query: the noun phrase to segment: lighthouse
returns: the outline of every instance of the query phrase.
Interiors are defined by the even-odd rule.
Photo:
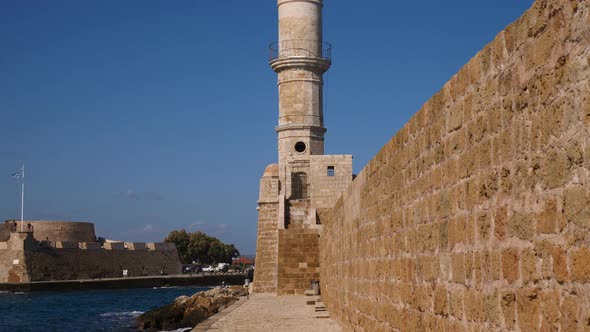
[[[322,25],[323,0],[278,0],[278,40],[269,46],[269,65],[277,74],[277,83],[279,96],[277,133],[278,163],[267,166],[260,182],[257,252],[254,286],[254,291],[281,294],[299,294],[309,287],[311,280],[319,280],[319,246],[323,219],[352,180],[352,155],[325,155],[324,142],[325,134],[323,102],[324,94],[324,74],[332,64],[332,46],[323,40]]]

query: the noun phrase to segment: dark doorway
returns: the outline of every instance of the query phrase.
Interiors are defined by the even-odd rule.
[[[307,174],[304,172],[297,172],[291,174],[292,192],[291,199],[308,199],[308,185]]]

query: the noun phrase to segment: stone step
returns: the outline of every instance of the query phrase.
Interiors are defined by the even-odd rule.
[[[329,313],[325,312],[321,312],[323,313],[317,313],[315,316],[315,318],[330,318],[330,317]]]
[[[314,224],[310,224],[296,223],[290,222],[287,227],[288,229],[293,230],[305,230],[318,229],[318,225]]]
[[[327,308],[325,307],[316,307],[315,310],[315,312],[322,312],[327,311]]]
[[[306,302],[308,302],[308,304],[312,304],[315,305],[316,302],[321,301],[321,299],[319,295],[307,294],[307,292],[306,290],[304,294],[306,297]],[[313,293],[313,291],[309,291],[312,293]]]

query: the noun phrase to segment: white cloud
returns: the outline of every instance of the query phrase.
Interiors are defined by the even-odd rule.
[[[203,227],[207,225],[207,223],[200,221],[196,221],[192,223],[188,226],[189,231],[190,230],[195,230],[201,228],[205,228]]]
[[[201,231],[207,234],[212,235],[218,235],[226,233],[230,229],[230,225],[225,223],[213,224],[201,221],[196,221],[191,223],[188,227],[188,231]]]
[[[146,225],[139,231],[142,233],[147,233],[152,232],[154,231],[154,227],[150,224]]]
[[[139,198],[139,197],[138,193],[131,189],[128,189],[126,193],[126,196],[130,199],[134,200],[138,200]]]

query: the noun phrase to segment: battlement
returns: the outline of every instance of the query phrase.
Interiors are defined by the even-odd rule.
[[[69,249],[92,250],[102,250],[115,251],[119,250],[132,251],[175,251],[177,247],[172,243],[160,243],[128,242],[106,242],[101,244],[100,242],[83,242],[61,241],[38,241],[40,247],[58,249]],[[0,250],[8,250],[9,246],[7,241],[0,241]]]

